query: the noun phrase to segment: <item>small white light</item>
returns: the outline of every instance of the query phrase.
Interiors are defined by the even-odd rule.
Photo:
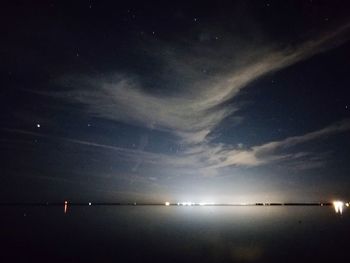
[[[93,204],[90,202],[87,204],[90,206]]]
[[[170,203],[169,202],[165,202],[165,206],[170,206]]]
[[[38,129],[39,127],[40,129],[41,125],[39,123],[36,125]]]
[[[347,206],[345,207],[349,207],[349,203],[344,204]]]

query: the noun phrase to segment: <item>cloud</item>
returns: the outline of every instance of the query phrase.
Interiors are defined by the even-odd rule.
[[[270,142],[247,150],[236,146],[213,143],[211,137],[211,132],[226,118],[233,115],[240,107],[234,100],[238,93],[250,83],[267,74],[281,69],[346,42],[350,25],[347,24],[330,33],[324,34],[314,40],[308,41],[293,47],[278,47],[274,45],[239,51],[234,55],[228,54],[240,63],[233,63],[213,57],[212,51],[192,59],[179,54],[166,54],[162,59],[167,63],[164,67],[175,68],[174,72],[183,73],[186,77],[187,83],[180,82],[184,86],[172,91],[168,88],[164,88],[162,93],[151,91],[147,85],[142,82],[142,77],[136,76],[130,72],[120,72],[112,74],[107,78],[80,76],[64,76],[59,83],[69,89],[63,92],[58,92],[53,95],[85,106],[89,114],[103,118],[163,131],[176,135],[180,143],[184,145],[186,151],[176,156],[154,155],[138,151],[142,159],[150,155],[155,158],[161,158],[163,163],[172,163],[172,165],[199,167],[214,169],[230,166],[242,166],[251,167],[277,161],[299,159],[301,153],[292,154],[288,153],[280,153],[296,145],[350,129],[348,121],[332,125],[321,130],[300,136],[290,137],[281,141]],[[226,69],[214,71],[210,74],[200,73],[200,64],[211,63],[210,67],[217,69]],[[141,163],[139,156],[133,169],[137,169]],[[92,146],[99,146],[92,143],[87,143]],[[174,81],[169,77],[168,82]],[[232,48],[225,51],[232,52]]]
[[[235,146],[229,145],[210,143],[205,143],[188,146],[183,153],[175,155],[170,155],[143,151],[148,142],[147,136],[141,137],[140,147],[136,150],[130,149],[87,141],[72,139],[16,129],[1,129],[8,132],[36,136],[77,144],[84,146],[93,147],[112,151],[122,157],[131,162],[136,162],[132,169],[135,173],[142,163],[154,165],[168,169],[184,169],[181,171],[187,174],[195,173],[209,176],[214,176],[218,174],[217,170],[221,168],[230,167],[254,167],[283,161],[285,166],[294,169],[301,170],[320,167],[329,156],[329,153],[316,153],[301,151],[295,151],[296,146],[317,140],[321,140],[336,134],[350,131],[350,120],[346,119],[323,128],[300,136],[294,136],[278,141],[273,141],[246,149],[239,145]]]
[[[155,129],[169,131],[175,134],[186,143],[201,143],[205,141],[210,132],[228,116],[233,114],[238,108],[234,105],[225,105],[226,102],[231,100],[237,95],[239,91],[258,78],[266,74],[283,68],[340,44],[344,41],[344,34],[349,30],[349,24],[312,41],[307,41],[299,46],[280,49],[276,48],[261,48],[261,52],[253,51],[249,59],[245,58],[238,52],[234,58],[242,60],[239,67],[233,66],[228,62],[220,64],[214,57],[210,62],[220,68],[233,68],[225,73],[217,73],[207,77],[192,73],[198,70],[198,63],[186,65],[189,59],[180,57],[176,61],[170,60],[166,66],[173,67],[174,62],[178,68],[184,68],[198,78],[192,79],[176,94],[169,94],[166,88],[162,94],[151,93],[146,85],[142,84],[139,78],[127,73],[117,73],[107,79],[103,79],[87,77],[66,77],[65,84],[70,86],[74,89],[61,95],[86,106],[91,114],[105,118],[130,123]],[[202,60],[208,63],[204,53]],[[245,50],[244,54],[250,53]]]
[[[305,160],[309,163],[314,162],[320,163],[320,158],[311,153],[303,152],[285,153],[295,146],[316,140],[322,139],[335,134],[348,131],[350,130],[350,120],[343,120],[343,121],[335,123],[322,129],[299,136],[289,137],[283,140],[270,142],[257,146],[255,146],[248,150],[232,149],[229,147],[223,147],[219,150],[211,153],[208,156],[208,162],[213,164],[209,168],[218,168],[230,166],[242,166],[251,167],[278,161],[289,160],[287,161]],[[204,150],[201,152],[204,153],[208,151]]]
[[[24,130],[18,129],[13,129],[1,128],[1,130],[6,132],[20,134],[25,135],[36,136],[38,137],[61,141],[63,142],[77,144],[83,146],[93,147],[112,151],[122,157],[129,159],[129,160],[142,159],[143,162],[150,163],[157,163],[166,158],[161,154],[154,153],[145,151],[143,151],[144,145],[143,145],[142,149],[130,149],[116,146],[112,145],[98,143],[89,141],[74,139],[46,134]],[[147,141],[142,143],[147,144]]]

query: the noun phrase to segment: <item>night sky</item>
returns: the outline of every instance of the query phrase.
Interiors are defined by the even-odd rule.
[[[1,3],[0,80],[0,141],[0,201],[82,201],[179,202],[184,201],[203,202],[290,202],[331,201],[335,198],[350,199],[350,41],[350,5],[345,1],[235,1],[187,2],[171,1],[138,3],[130,1],[87,1],[31,1]]]

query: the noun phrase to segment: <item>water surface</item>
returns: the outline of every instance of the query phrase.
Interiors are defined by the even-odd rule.
[[[63,207],[1,207],[0,220],[2,228],[0,237],[1,247],[1,262],[134,262],[287,262],[349,262],[350,230],[350,217],[346,210],[343,215],[335,214],[332,207],[208,207],[122,206],[85,206],[69,207],[68,214],[63,214]]]

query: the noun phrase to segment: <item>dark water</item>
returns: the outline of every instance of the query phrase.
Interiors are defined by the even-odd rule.
[[[84,207],[71,207],[67,214],[63,214],[63,207],[1,207],[0,220],[1,228],[0,239],[1,245],[0,262],[350,262],[350,211],[345,211],[343,215],[335,214],[332,207],[192,207],[138,206],[132,207],[88,206]]]

